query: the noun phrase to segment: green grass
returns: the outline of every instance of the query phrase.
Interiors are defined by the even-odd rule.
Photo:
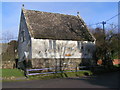
[[[37,75],[27,76],[30,78],[26,79],[22,79],[25,80],[32,80],[41,79],[39,80],[44,79],[50,79],[59,78],[74,77],[80,77],[85,75],[85,73],[89,73],[87,74],[91,75],[93,74],[89,71],[79,71],[77,72],[67,72],[61,73],[47,74]],[[25,77],[23,73],[24,72],[18,69],[1,69],[0,70],[2,70],[2,75],[3,81],[16,81],[16,80],[16,78]],[[18,81],[23,81],[21,80],[17,80]]]
[[[24,77],[23,71],[22,71],[18,69],[2,69],[2,75],[3,79],[5,77]]]
[[[2,69],[0,69],[0,77],[2,77]]]
[[[1,73],[0,72],[0,76],[2,76],[2,81],[17,81],[15,80],[20,81],[24,79],[22,79],[17,80],[17,78],[24,78],[25,76],[24,77],[24,72],[22,70],[16,69],[0,69]]]
[[[85,73],[89,73],[87,74],[92,75],[92,72],[90,71],[80,71],[76,72],[69,72],[59,73],[49,74],[37,75],[29,76],[30,79],[47,79],[60,78],[73,77],[80,77],[85,75]]]

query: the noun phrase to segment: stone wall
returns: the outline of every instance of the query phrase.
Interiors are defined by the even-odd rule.
[[[81,65],[89,65],[87,66],[91,65],[91,61],[93,61],[91,59],[87,59],[73,58],[61,58],[57,59],[59,58],[55,59],[47,58],[48,59],[43,58],[41,59],[36,59],[28,60],[27,65],[28,68],[33,68],[37,69],[38,67],[38,69],[45,68],[53,68],[58,67],[59,69],[60,66],[64,68],[64,70],[68,70],[68,69],[72,70],[76,68],[74,67],[77,67]],[[17,67],[17,64],[16,66],[17,61],[2,61],[2,68],[8,68],[12,69]],[[18,67],[21,66],[19,67],[24,67],[23,62],[21,62],[22,63],[19,63]]]
[[[5,68],[9,69],[12,69],[16,67],[15,61],[2,61],[2,68],[7,69]]]
[[[78,59],[71,58],[69,59],[70,58],[65,59],[61,58],[63,59],[34,59],[31,61],[32,67],[30,68],[40,68],[38,69],[43,68],[57,68],[55,67],[59,68],[62,67],[62,69],[67,70],[74,70],[76,66],[77,67],[80,65],[81,61],[82,60],[78,58]],[[53,71],[56,69],[51,70]]]

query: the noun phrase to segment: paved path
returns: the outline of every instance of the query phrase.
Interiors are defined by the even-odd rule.
[[[89,77],[75,78],[70,78],[58,79],[42,80],[35,80],[27,81],[7,82],[3,82],[3,88],[118,88],[119,86],[119,82],[120,76],[119,78],[119,73],[107,73],[109,74],[105,74],[96,76]]]

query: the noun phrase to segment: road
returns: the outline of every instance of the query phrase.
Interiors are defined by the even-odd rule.
[[[2,86],[4,87],[2,88],[119,88],[119,74],[118,72],[116,73],[110,73],[94,76],[89,77],[73,78],[66,78],[58,79],[42,80],[31,80],[25,81],[9,82],[3,82]]]

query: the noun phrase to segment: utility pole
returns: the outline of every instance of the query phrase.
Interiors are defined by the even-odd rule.
[[[120,15],[118,17],[118,33],[120,33]],[[118,13],[120,14],[120,0],[118,3]],[[120,45],[120,42],[118,42],[118,45]],[[120,68],[120,63],[119,66]],[[119,52],[119,54],[120,54],[120,53]],[[119,62],[120,62],[120,61],[119,60]]]
[[[106,22],[104,21],[102,22],[103,28],[103,32],[105,35],[105,26]],[[105,39],[105,38],[104,37],[104,39]]]
[[[102,23],[103,27],[103,32],[104,34],[103,41],[105,45],[106,36],[105,35],[105,26],[106,22],[104,20]],[[106,65],[106,48],[105,46],[104,55],[105,55],[103,61],[103,65]]]

